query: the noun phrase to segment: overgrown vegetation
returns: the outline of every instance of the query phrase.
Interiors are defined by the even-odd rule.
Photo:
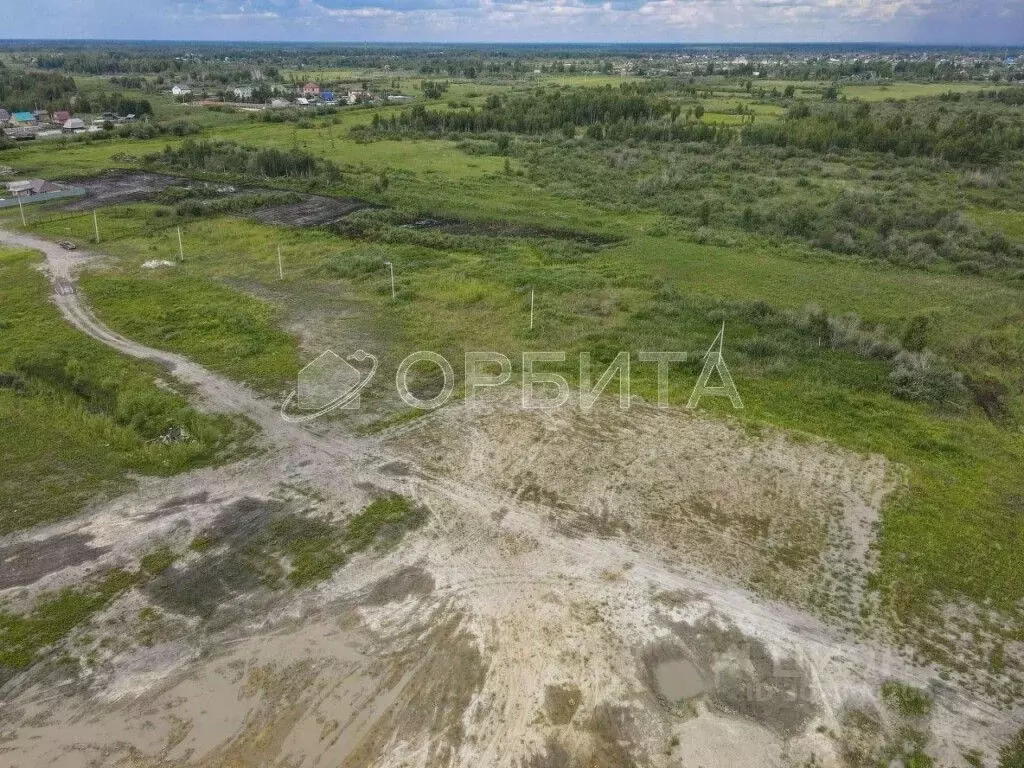
[[[337,183],[341,176],[340,169],[332,162],[319,158],[297,149],[258,148],[240,145],[226,141],[199,141],[187,140],[176,148],[166,147],[162,153],[147,155],[145,161],[149,167],[228,175],[246,175],[256,178],[282,178],[314,180],[327,184]]]
[[[882,697],[886,704],[905,718],[923,717],[930,713],[932,704],[929,696],[918,688],[898,681],[890,680],[882,685]]]
[[[86,275],[81,282],[104,320],[128,336],[155,347],[183,353],[211,368],[248,383],[260,390],[277,393],[292,381],[299,367],[295,339],[279,328],[275,308],[266,303],[192,274],[153,274],[143,281],[133,276]]]
[[[426,521],[428,514],[426,509],[403,496],[393,494],[376,499],[348,522],[344,536],[345,543],[350,552],[361,552],[372,545],[384,548],[392,546],[399,541],[406,531],[420,526]]]
[[[458,361],[466,349],[565,349],[569,363],[550,367],[577,382],[576,354],[586,350],[599,367],[621,350],[681,349],[691,358],[673,371],[670,402],[685,403],[710,340],[726,320],[726,357],[747,406],[743,418],[819,435],[854,450],[887,456],[900,480],[883,513],[878,564],[864,609],[865,624],[881,623],[959,677],[980,669],[1018,675],[1010,648],[1024,627],[1021,518],[1024,404],[1024,193],[1018,87],[994,87],[1021,75],[996,52],[978,53],[969,69],[954,67],[949,55],[816,56],[753,67],[714,53],[699,65],[631,51],[591,51],[586,58],[553,48],[504,56],[485,51],[323,50],[304,52],[304,66],[334,67],[321,80],[356,85],[350,67],[391,68],[367,84],[378,92],[404,85],[419,100],[411,105],[367,105],[338,116],[295,111],[261,120],[190,106],[188,114],[224,141],[135,143],[11,149],[4,161],[32,175],[90,173],[113,164],[112,151],[150,152],[148,167],[247,185],[353,195],[377,204],[322,231],[267,227],[216,214],[256,202],[256,196],[161,198],[162,206],[101,209],[105,249],[118,259],[84,285],[100,314],[121,332],[178,351],[271,392],[289,384],[300,364],[292,342],[278,344],[271,333],[284,314],[234,305],[235,289],[280,300],[290,321],[314,315],[332,340],[365,333],[385,360],[427,347]],[[217,60],[211,47],[187,63],[158,52],[66,52],[50,63],[123,77],[152,94],[169,80],[216,84],[248,57],[289,87],[308,79],[309,68],[285,70],[281,51],[235,50],[230,63]],[[336,530],[326,556],[316,530],[291,545],[298,574],[323,574],[351,552]],[[91,237],[89,220],[40,211],[29,225],[52,237]],[[188,261],[160,275],[138,270],[143,258],[177,259],[173,227],[182,221]],[[633,392],[653,401],[657,393],[652,367],[633,368]],[[946,608],[981,603],[999,619],[981,623]],[[158,118],[185,113],[153,97]],[[398,296],[392,301],[385,262],[396,267]],[[285,280],[277,274],[276,244],[284,246]],[[530,293],[537,295],[535,328],[528,326]]]
[[[9,111],[31,111],[42,108],[47,109],[63,109],[68,107],[72,98],[78,90],[73,78],[65,74],[53,72],[34,72],[6,67],[0,64],[0,104]]]
[[[191,409],[184,398],[154,385],[159,369],[130,360],[72,329],[49,302],[49,284],[35,268],[39,256],[28,252],[0,251],[0,510],[0,534],[72,514],[94,495],[124,488],[128,472],[169,475],[221,460],[236,450],[247,429],[225,418],[202,415]]]

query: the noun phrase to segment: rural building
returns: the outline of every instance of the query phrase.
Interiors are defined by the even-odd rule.
[[[26,125],[35,123],[35,116],[30,112],[15,112],[11,118],[14,123],[22,125]]]
[[[32,127],[18,127],[16,123],[14,127],[7,128],[2,132],[7,138],[16,141],[34,140],[36,137],[36,130]]]
[[[0,108],[0,126],[1,126],[7,123],[11,120],[11,114],[7,110]]]
[[[86,131],[86,123],[80,118],[68,118],[62,125],[63,130],[66,132]]]
[[[289,103],[287,100],[279,98],[273,98],[269,105],[273,108],[279,108],[288,107]]]
[[[321,100],[326,103],[334,103],[335,99],[334,92],[327,90],[321,92]]]
[[[184,85],[177,84],[172,87],[171,91],[172,95],[177,96],[187,95],[191,93],[191,89]]]
[[[253,88],[249,86],[244,86],[240,87],[233,88],[233,94],[236,99],[243,100],[250,100],[253,96]]]
[[[30,179],[8,182],[6,185],[8,193],[15,197],[25,197],[44,193],[57,191],[62,188],[58,185],[42,179]]]
[[[71,119],[71,113],[66,110],[58,110],[53,113],[52,118],[52,123],[62,125]]]
[[[347,98],[347,103],[351,105],[368,102],[372,100],[372,96],[368,91],[362,90],[349,91]]]
[[[320,96],[321,92],[320,86],[313,82],[307,82],[302,88],[303,95],[307,97],[316,97]]]
[[[37,123],[49,123],[50,119],[49,111],[44,110],[37,110],[32,113]]]

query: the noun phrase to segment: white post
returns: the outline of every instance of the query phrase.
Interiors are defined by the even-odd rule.
[[[18,197],[19,210],[23,227],[27,226],[21,198],[20,194]]]
[[[394,270],[392,262],[386,262],[386,264],[389,268],[390,272],[392,298],[395,299],[396,297],[395,281]]]
[[[280,244],[277,249],[278,258],[279,276],[279,280],[283,280],[283,269],[281,248]]]
[[[531,292],[530,315],[530,329],[532,330],[534,327],[534,289],[535,288],[531,287]]]
[[[99,233],[97,211],[94,208],[93,214],[94,224],[95,238],[95,242],[98,244],[100,241],[100,235]]]
[[[184,260],[183,247],[181,230],[180,225],[177,229],[177,234],[179,246],[179,257],[181,262],[185,261]]]

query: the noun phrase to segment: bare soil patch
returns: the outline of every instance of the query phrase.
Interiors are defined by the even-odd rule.
[[[0,590],[33,584],[45,576],[95,560],[109,551],[109,547],[92,546],[93,537],[84,534],[70,533],[50,536],[39,539],[25,539],[0,546]]]
[[[357,210],[371,207],[370,203],[354,198],[339,198],[319,196],[305,196],[302,202],[263,207],[248,215],[263,223],[282,226],[309,227],[322,226],[336,221]]]
[[[171,186],[186,186],[190,183],[188,179],[162,174],[132,171],[120,171],[75,182],[76,186],[87,190],[87,195],[65,206],[66,211],[86,211],[101,207],[147,200]]]

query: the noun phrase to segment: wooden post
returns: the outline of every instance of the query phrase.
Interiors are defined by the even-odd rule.
[[[184,262],[183,246],[182,239],[181,229],[179,225],[177,228],[177,234],[179,246],[179,257],[181,262]]]
[[[23,227],[28,226],[26,221],[22,202],[20,194],[18,197],[19,210]]]
[[[100,235],[99,233],[97,211],[94,208],[93,215],[94,222],[95,242],[98,244],[100,241]]]
[[[534,326],[534,297],[535,295],[533,286],[531,288],[531,292],[530,315],[530,329],[533,330]]]
[[[283,269],[281,248],[279,244],[277,251],[278,258],[279,276],[279,280],[283,280]]]

